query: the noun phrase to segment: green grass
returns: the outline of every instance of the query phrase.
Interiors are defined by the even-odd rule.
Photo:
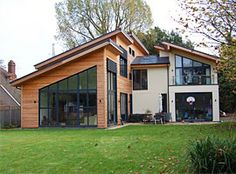
[[[219,137],[230,138],[236,135],[236,124],[231,131],[228,128],[230,124],[218,124],[216,125],[191,125],[193,126],[172,125],[168,126],[156,125],[130,126],[114,130],[88,129],[71,129],[61,128],[25,130],[4,130],[0,131],[0,173],[52,173],[131,173],[182,173],[187,171],[186,167],[187,163],[185,157],[185,150],[189,140],[196,138],[202,138],[211,135],[215,135]]]

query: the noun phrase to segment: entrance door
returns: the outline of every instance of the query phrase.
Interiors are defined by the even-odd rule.
[[[121,118],[123,121],[127,121],[128,117],[128,95],[125,93],[120,93],[120,108]]]
[[[162,104],[163,110],[161,111],[166,112],[167,112],[167,94],[161,94],[162,96]]]

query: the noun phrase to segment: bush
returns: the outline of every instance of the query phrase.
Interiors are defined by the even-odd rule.
[[[216,137],[208,137],[205,139],[197,140],[190,142],[190,143],[187,149],[187,157],[189,161],[189,169],[195,173],[235,173],[236,171],[236,140],[235,138],[229,139],[220,139]]]

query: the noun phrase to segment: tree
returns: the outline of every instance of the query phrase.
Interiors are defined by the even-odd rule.
[[[236,103],[236,46],[232,46],[235,44],[233,42],[233,45],[230,45],[222,44],[220,48],[220,54],[221,60],[218,66],[219,77],[220,91],[220,104],[223,110],[229,112],[236,112],[236,107],[235,109]],[[235,41],[236,43],[236,40],[232,40]]]
[[[185,29],[184,31],[188,30],[192,33],[199,33],[211,40],[211,44],[215,44],[219,46],[220,44],[235,45],[232,39],[236,37],[236,0],[178,0],[181,7],[185,13],[181,15],[178,21]]]
[[[222,74],[223,72],[226,79],[227,80],[232,81],[236,81],[236,46],[223,44],[220,48],[220,54],[221,60],[218,66],[219,71],[222,71]],[[235,94],[236,92],[236,84],[235,86]],[[236,43],[236,40],[235,41]]]
[[[144,31],[152,25],[152,16],[150,8],[144,0],[65,0],[64,2],[60,2],[55,4],[57,22],[59,31],[56,39],[62,40],[66,47],[71,48],[76,46],[84,42],[91,40],[98,36],[106,33],[113,30],[120,28],[126,31],[131,31],[136,32],[139,30]]]
[[[162,42],[168,42],[182,46],[192,49],[194,47],[192,42],[188,40],[189,41],[184,42],[182,37],[176,32],[173,31],[169,32],[165,31],[167,30],[163,30],[158,27],[156,27],[149,29],[146,33],[142,32],[138,32],[137,35],[138,37],[141,41],[146,47],[149,50],[150,54],[156,54],[156,50],[154,48],[155,45],[159,45]]]
[[[211,42],[210,46],[217,49],[221,59],[218,67],[220,90],[220,99],[221,109],[230,112],[235,112],[236,110],[235,106],[236,102],[236,1],[234,0],[179,0],[181,8],[186,12],[186,15],[179,18],[179,23],[184,27],[184,31],[188,31],[192,33],[199,33],[208,38]],[[203,45],[207,46],[204,42]]]

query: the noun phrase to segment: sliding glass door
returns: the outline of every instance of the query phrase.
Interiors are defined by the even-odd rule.
[[[175,94],[176,112],[176,121],[201,121],[212,121],[212,93],[177,93]]]

